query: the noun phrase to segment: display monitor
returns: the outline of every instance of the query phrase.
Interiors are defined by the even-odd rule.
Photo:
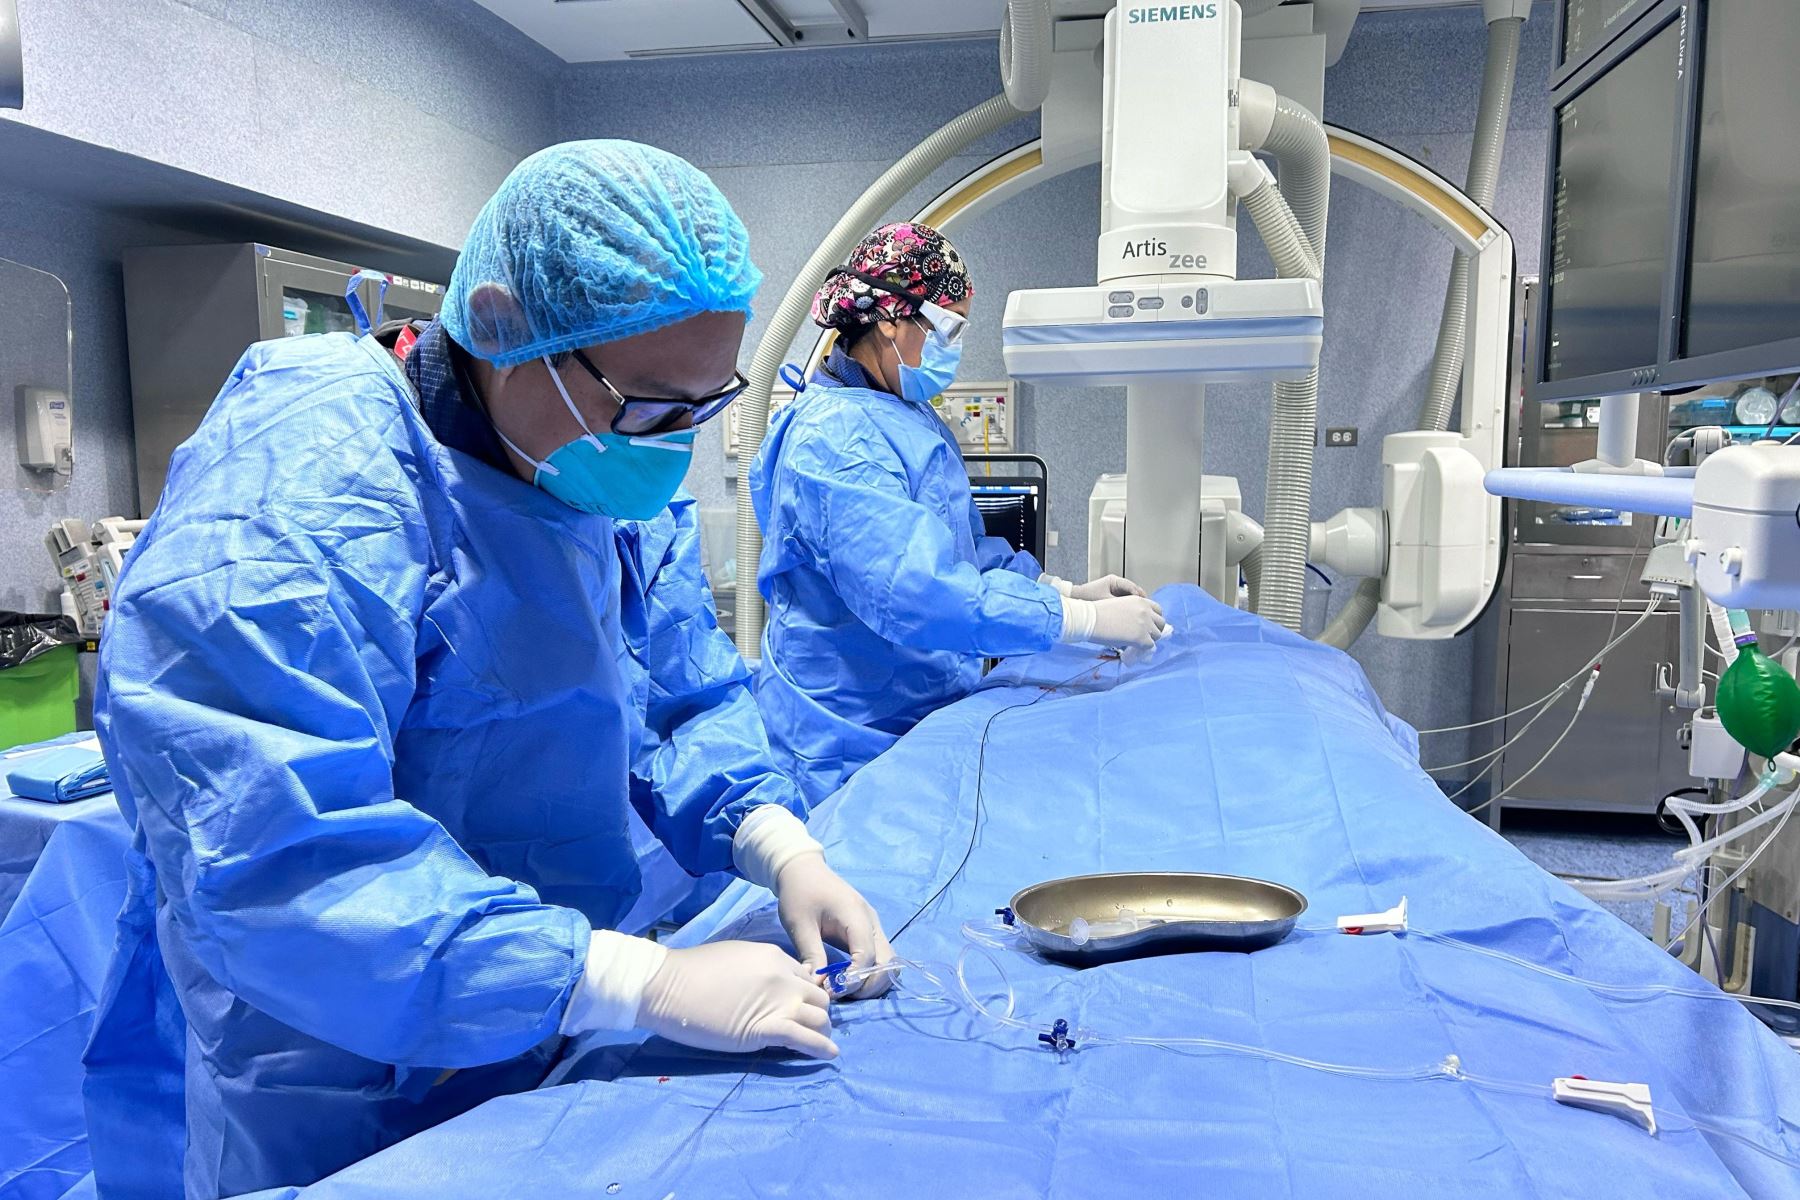
[[[1711,0],[1706,12],[1704,66],[1701,79],[1684,320],[1683,357],[1692,358],[1800,338],[1800,85],[1793,70],[1800,47],[1800,2],[1788,0]]]
[[[1562,62],[1566,64],[1576,62],[1609,40],[1639,0],[1566,0],[1563,18]]]
[[[1548,313],[1541,376],[1546,383],[1651,367],[1658,363],[1664,281],[1668,272],[1677,122],[1681,97],[1680,60],[1682,49],[1680,22],[1671,21],[1558,107],[1548,269]]]

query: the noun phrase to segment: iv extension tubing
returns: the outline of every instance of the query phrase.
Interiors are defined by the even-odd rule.
[[[1540,698],[1500,716],[1461,726],[1419,730],[1421,735],[1455,732],[1486,726],[1547,707],[1565,695],[1602,663],[1607,655],[1634,633],[1660,609],[1660,598],[1653,597],[1643,613],[1623,631],[1612,637],[1575,672],[1555,688]],[[1499,750],[1488,752],[1466,762],[1428,768],[1427,771],[1442,771],[1453,767],[1471,765],[1503,752],[1506,747],[1502,746]],[[1539,711],[1532,719],[1543,714]]]
[[[1506,1080],[1468,1073],[1454,1054],[1433,1064],[1394,1068],[1340,1063],[1311,1059],[1259,1046],[1201,1037],[1154,1037],[1111,1034],[1070,1024],[1064,1019],[1035,1023],[1015,1015],[1017,998],[1003,967],[988,949],[1005,947],[977,924],[966,922],[962,930],[971,943],[963,948],[954,967],[896,957],[887,963],[858,969],[839,963],[829,979],[834,992],[850,991],[874,975],[893,972],[895,987],[881,1003],[896,1002],[902,994],[924,1003],[952,1005],[999,1028],[1023,1032],[1061,1054],[1086,1046],[1137,1046],[1174,1052],[1214,1050],[1344,1077],[1403,1082],[1453,1081],[1498,1093],[1534,1097],[1556,1102],[1551,1085]],[[1540,974],[1579,983],[1599,991],[1637,991],[1705,998],[1735,999],[1725,994],[1663,985],[1612,985],[1582,979],[1445,935],[1409,930],[1403,936],[1416,936],[1518,964]],[[1654,1105],[1650,1106],[1664,1132],[1696,1132],[1725,1138],[1769,1159],[1800,1169],[1800,1159],[1766,1147],[1732,1130]],[[997,1011],[982,1000],[967,977],[970,955],[979,952],[1000,979],[999,994],[1004,997],[1003,1011]],[[906,985],[904,971],[925,979],[936,991],[922,991]],[[1338,932],[1332,926],[1306,932]],[[954,988],[941,976],[954,974]]]

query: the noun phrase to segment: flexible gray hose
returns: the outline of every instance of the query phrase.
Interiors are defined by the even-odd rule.
[[[1279,171],[1278,180],[1282,194],[1310,241],[1316,257],[1323,261],[1330,181],[1330,157],[1329,144],[1323,128],[1314,114],[1294,101],[1278,96],[1270,131],[1261,149],[1276,159]]]
[[[1053,25],[1050,0],[1009,0],[1000,35],[1001,74],[1005,93],[1010,103],[1021,112],[1032,112],[1041,107],[1048,95],[1050,87]]]
[[[1522,19],[1510,18],[1494,22],[1488,28],[1488,49],[1473,149],[1464,192],[1482,208],[1491,208],[1495,200],[1501,157],[1504,147],[1521,38]],[[1465,356],[1471,261],[1460,249],[1455,254],[1425,399],[1422,403],[1417,428],[1430,431],[1446,430],[1460,388]]]
[[[1248,589],[1251,608],[1255,612],[1260,595],[1262,574],[1262,548],[1259,544],[1241,560],[1240,566]]]
[[[1465,192],[1485,209],[1493,205],[1509,120],[1523,20],[1509,17],[1489,24],[1483,84],[1476,120],[1474,141]],[[1465,353],[1471,262],[1458,250],[1453,262],[1435,351],[1417,428],[1440,431],[1446,429],[1461,383]],[[1341,649],[1348,649],[1366,629],[1379,610],[1381,579],[1373,577],[1360,580],[1350,599],[1331,620],[1318,640]]]
[[[1375,618],[1379,610],[1381,594],[1381,579],[1373,577],[1360,580],[1350,597],[1320,635],[1318,641],[1339,649],[1347,650]]]
[[[770,399],[779,368],[810,309],[813,294],[829,269],[841,263],[875,221],[931,172],[972,142],[1016,119],[1020,114],[1003,93],[952,119],[891,166],[852,205],[815,250],[778,305],[752,359],[746,390],[737,402],[738,458],[741,468],[737,498],[736,555],[737,571],[735,640],[741,653],[750,658],[759,654],[765,607],[756,584],[762,541],[747,482],[748,467],[766,435]]]
[[[1269,446],[1269,483],[1265,507],[1264,578],[1256,612],[1296,632],[1303,626],[1305,569],[1311,541],[1311,497],[1318,405],[1318,373],[1315,367],[1302,381],[1279,382],[1274,385]]]
[[[1267,181],[1240,199],[1251,218],[1281,278],[1320,278],[1321,269],[1309,239],[1302,229],[1296,216],[1278,188]]]
[[[1276,383],[1273,390],[1260,579],[1255,606],[1258,614],[1297,631],[1303,624],[1305,574],[1311,539],[1311,499],[1317,418],[1318,374],[1316,368],[1301,381]],[[1324,129],[1309,110],[1281,96],[1263,149],[1276,158],[1280,168],[1280,195],[1309,246],[1284,248],[1281,223],[1266,198],[1246,197],[1245,202],[1284,278],[1304,274],[1321,279],[1325,247],[1330,179],[1330,150]],[[1258,208],[1271,213],[1266,221]]]

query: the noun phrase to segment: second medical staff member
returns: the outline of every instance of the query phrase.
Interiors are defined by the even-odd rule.
[[[1112,576],[1080,586],[1042,575],[1036,559],[984,534],[956,439],[929,403],[955,379],[973,289],[965,262],[941,232],[919,223],[898,223],[872,231],[814,295],[813,321],[838,333],[834,350],[792,403],[776,414],[747,477],[764,541],[757,582],[769,607],[756,695],[776,751],[816,805],[934,709],[967,694],[979,680],[983,658],[1043,651],[1060,640],[1147,648],[1167,632],[1160,607],[1131,582]]]
[[[744,228],[712,182],[678,157],[628,142],[578,142],[543,151],[520,163],[476,219],[452,278],[441,320],[392,344],[340,334],[261,343],[244,355],[197,433],[173,455],[167,486],[119,584],[104,646],[95,720],[132,835],[127,900],[85,1063],[90,1145],[102,1197],[212,1197],[308,1183],[496,1095],[535,1087],[566,1034],[637,1027],[703,1049],[834,1054],[825,994],[809,967],[776,947],[732,941],[676,950],[611,931],[641,887],[627,829],[630,805],[692,874],[732,869],[777,891],[783,923],[807,959],[823,963],[822,936],[869,958],[890,954],[871,906],[828,867],[800,820],[802,796],[773,766],[742,663],[717,628],[695,569],[666,506],[684,477],[695,424],[717,413],[743,386],[733,367],[757,282]],[[626,633],[643,678],[623,664],[617,518],[652,521],[656,546],[637,538]]]

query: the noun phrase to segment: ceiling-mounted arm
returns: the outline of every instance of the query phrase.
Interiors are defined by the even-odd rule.
[[[774,0],[735,0],[738,4],[780,48],[800,48],[859,44],[868,41],[867,19],[855,0],[830,0],[838,20],[797,24],[789,20],[780,10]]]
[[[867,17],[856,0],[831,0],[832,7],[836,11],[848,34],[858,41],[867,41],[869,36]]]

